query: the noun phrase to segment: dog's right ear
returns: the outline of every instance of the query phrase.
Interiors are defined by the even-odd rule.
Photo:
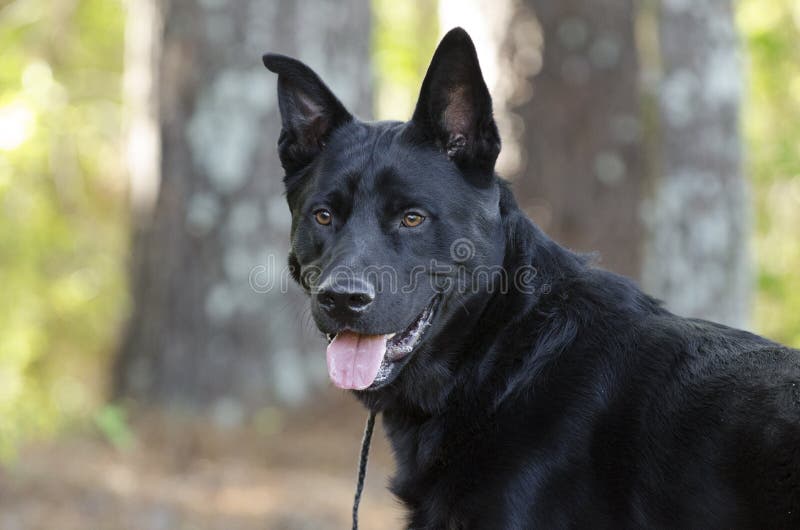
[[[298,60],[278,54],[265,54],[263,58],[264,65],[271,71],[278,74],[278,103],[282,121],[282,129],[278,142],[278,154],[287,175],[293,173],[311,163],[324,147],[329,136],[338,127],[352,120],[352,116],[314,71]]]

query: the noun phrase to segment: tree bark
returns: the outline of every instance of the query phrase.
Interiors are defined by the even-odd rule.
[[[638,278],[641,270],[643,228],[638,210],[644,182],[638,81],[639,71],[635,34],[635,10],[632,0],[525,0],[518,3],[516,14],[512,17],[504,52],[512,57],[511,66],[518,62],[514,57],[538,57],[539,64],[510,95],[509,111],[520,118],[517,138],[521,155],[513,180],[520,204],[542,228],[562,244],[579,251],[599,251],[600,266]],[[539,34],[532,28],[530,11],[538,24]]]
[[[296,56],[314,67],[352,111],[367,118],[371,111],[369,52],[370,18],[369,0],[243,0],[235,2],[204,0],[148,0],[161,23],[148,52],[127,54],[148,62],[153,74],[148,86],[155,105],[156,132],[160,148],[159,185],[151,205],[138,205],[132,255],[132,315],[114,365],[113,392],[118,397],[128,397],[150,404],[212,409],[224,421],[238,421],[244,414],[271,403],[300,402],[324,376],[322,340],[314,340],[302,295],[289,283],[285,268],[290,219],[283,195],[282,173],[275,148],[280,127],[274,77],[261,65],[261,55],[268,50]],[[158,149],[132,149],[130,154],[157,156]],[[129,48],[146,41],[129,32]]]
[[[497,56],[501,99],[498,104],[505,151],[511,150],[514,183],[520,203],[540,226],[563,244],[580,251],[599,251],[601,266],[639,279],[646,291],[665,301],[666,306],[678,314],[709,319],[745,328],[748,322],[750,280],[747,247],[749,220],[746,188],[741,169],[741,144],[738,126],[741,78],[738,42],[730,0],[668,0],[640,3],[629,0],[516,0]],[[643,87],[655,104],[640,98]]]
[[[746,186],[741,167],[742,145],[739,128],[739,113],[742,80],[739,45],[731,2],[726,0],[666,0],[661,2],[658,17],[661,75],[657,88],[658,115],[656,181],[643,210],[648,225],[643,280],[645,289],[664,300],[669,308],[682,315],[700,317],[739,327],[748,325],[751,281],[748,258],[749,218]]]

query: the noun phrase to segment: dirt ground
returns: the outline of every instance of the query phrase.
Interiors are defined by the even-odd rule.
[[[215,529],[234,530],[266,529],[317,530],[350,528],[350,517],[365,410],[349,396],[326,393],[327,403],[314,409],[297,410],[281,416],[280,426],[267,434],[254,428],[218,429],[201,422],[153,417],[135,419],[136,444],[128,450],[116,449],[99,436],[88,434],[66,436],[56,441],[24,448],[16,461],[0,470],[0,530],[119,530]],[[376,426],[361,511],[361,528],[366,530],[402,528],[402,511],[385,487],[394,465],[381,426]]]

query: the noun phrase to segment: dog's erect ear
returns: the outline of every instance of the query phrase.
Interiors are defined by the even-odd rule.
[[[282,122],[282,129],[278,143],[278,151],[281,162],[288,175],[311,163],[324,146],[329,135],[339,126],[352,120],[352,116],[319,77],[316,73],[300,61],[279,54],[265,54],[263,58],[264,65],[271,71],[278,74],[278,101]]]
[[[500,149],[500,140],[498,130],[493,118],[491,97],[482,76],[475,48],[469,35],[461,28],[455,28],[446,34],[435,52],[425,77],[412,121],[419,125],[424,134],[428,134],[452,160],[462,167],[472,167],[492,171]]]

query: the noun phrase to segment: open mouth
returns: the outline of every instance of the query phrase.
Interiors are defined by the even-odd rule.
[[[386,384],[393,378],[393,374],[409,360],[414,349],[421,341],[434,316],[439,297],[435,297],[413,322],[403,331],[394,333],[373,335],[361,334],[348,330],[342,331],[334,335],[328,334],[329,343],[326,354],[329,376],[332,382],[339,388],[358,390],[374,390]]]

